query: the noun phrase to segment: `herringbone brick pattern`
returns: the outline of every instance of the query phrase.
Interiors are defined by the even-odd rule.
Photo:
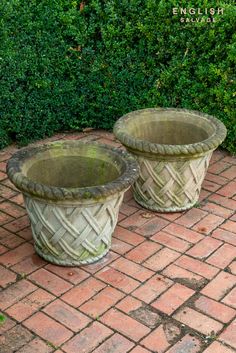
[[[127,353],[232,353],[236,351],[236,160],[220,149],[214,152],[202,189],[199,203],[191,210],[180,213],[158,213],[145,210],[134,201],[131,189],[126,194],[119,215],[119,221],[113,236],[112,249],[107,256],[95,264],[79,267],[60,267],[49,264],[35,254],[29,222],[21,195],[8,180],[5,171],[6,162],[15,150],[15,145],[0,151],[0,312],[6,319],[0,326],[0,353],[44,353],[48,352],[65,353]],[[60,134],[39,143],[62,139],[76,139],[93,140],[119,147],[120,145],[111,133],[93,130],[88,132],[71,134]]]

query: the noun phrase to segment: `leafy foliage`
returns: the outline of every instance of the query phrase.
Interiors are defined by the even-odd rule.
[[[75,0],[33,0],[29,1],[11,0],[1,0],[0,5],[0,33],[1,37],[0,54],[0,147],[4,147],[13,139],[24,145],[31,140],[48,136],[57,131],[72,129],[80,130],[87,126],[111,129],[116,119],[129,111],[149,107],[180,107],[202,111],[216,116],[224,122],[228,130],[228,137],[223,146],[232,152],[236,152],[235,79],[236,47],[235,9],[233,1],[194,0],[181,2],[181,7],[208,8],[224,7],[224,15],[214,15],[216,22],[180,23],[180,15],[173,15],[172,8],[178,7],[177,0],[106,0],[91,0],[83,2]],[[199,16],[207,19],[208,14]]]

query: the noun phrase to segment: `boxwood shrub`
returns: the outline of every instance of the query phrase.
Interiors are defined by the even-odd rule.
[[[14,140],[23,145],[32,140],[51,135],[57,131],[73,129],[78,130],[88,127],[111,129],[116,119],[129,111],[149,107],[179,107],[197,110],[214,115],[224,122],[228,130],[228,136],[223,146],[232,152],[236,151],[236,127],[235,104],[236,97],[235,78],[236,50],[236,12],[233,1],[201,0],[181,1],[181,8],[210,9],[224,8],[223,13],[190,15],[173,14],[173,8],[179,8],[177,0],[49,0],[1,0],[0,5],[0,132],[0,148]],[[190,22],[198,17],[201,22]],[[210,18],[214,22],[206,22]]]

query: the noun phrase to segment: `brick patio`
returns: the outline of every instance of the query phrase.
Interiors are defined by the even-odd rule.
[[[44,353],[48,352],[65,353],[146,353],[150,352],[163,353],[232,353],[236,350],[236,159],[221,150],[215,151],[203,185],[199,205],[187,212],[167,214],[153,213],[142,208],[133,200],[131,190],[126,193],[120,212],[119,222],[114,233],[111,252],[96,264],[75,268],[58,267],[47,263],[36,255],[33,246],[31,232],[21,196],[7,178],[5,172],[6,161],[16,149],[13,145],[0,152],[0,311],[7,319],[0,326],[0,353]],[[104,131],[91,131],[86,133],[60,134],[39,143],[62,139],[79,139],[94,140],[120,147],[112,134]]]

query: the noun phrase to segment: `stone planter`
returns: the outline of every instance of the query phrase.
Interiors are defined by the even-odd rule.
[[[117,222],[119,209],[124,193],[138,176],[138,165],[134,158],[126,152],[96,143],[86,143],[78,141],[62,141],[35,147],[31,147],[20,150],[12,156],[7,165],[7,173],[11,181],[23,193],[25,204],[30,220],[36,252],[47,261],[60,265],[70,266],[91,263],[103,257],[109,250],[111,243],[111,237]]]
[[[140,167],[140,175],[134,185],[134,197],[137,202],[144,207],[154,211],[169,212],[181,211],[191,208],[198,200],[201,186],[207,170],[212,153],[226,137],[226,128],[219,120],[211,116],[195,111],[191,111],[183,109],[161,108],[156,108],[152,109],[145,109],[129,113],[119,119],[114,126],[114,133],[117,138],[136,158]]]

